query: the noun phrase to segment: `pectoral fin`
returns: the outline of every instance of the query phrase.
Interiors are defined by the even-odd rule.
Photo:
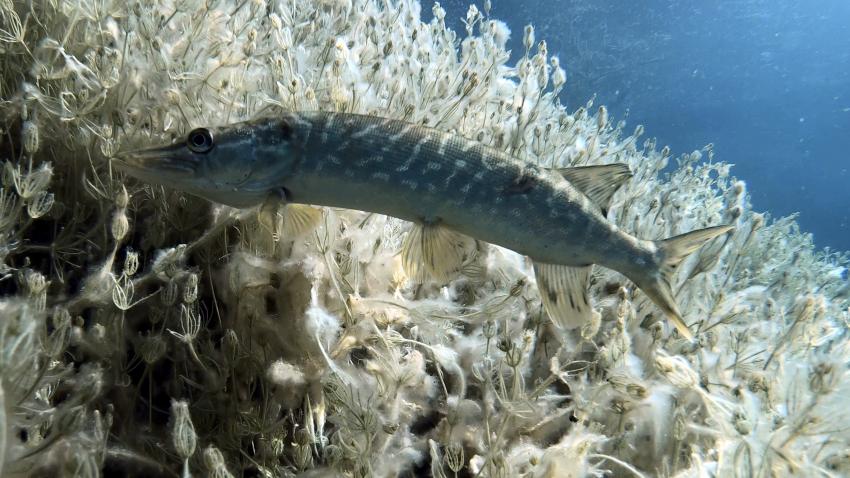
[[[607,214],[613,196],[616,192],[632,175],[628,165],[621,163],[603,165],[563,168],[555,170],[575,187],[583,193],[595,204],[601,208],[603,216]]]
[[[441,282],[447,281],[462,269],[467,251],[472,240],[468,237],[437,224],[415,224],[404,240],[402,246],[402,265],[407,276],[417,282],[422,282],[430,277]]]
[[[592,266],[578,267],[541,263],[534,263],[534,269],[539,291],[544,308],[555,325],[564,329],[572,329],[580,327],[591,320],[592,309],[588,293],[588,282]]]
[[[310,232],[318,226],[323,217],[322,210],[319,208],[303,204],[287,204],[283,209],[281,213],[282,221],[282,227],[281,231],[282,237],[289,238],[297,237]]]
[[[257,219],[261,226],[273,234],[276,239],[282,238],[296,238],[311,231],[317,227],[322,218],[322,209],[303,204],[285,203],[282,198],[274,194],[270,194],[262,204],[258,212]]]

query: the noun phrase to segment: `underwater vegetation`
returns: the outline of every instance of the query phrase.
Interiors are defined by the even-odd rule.
[[[508,65],[508,26],[490,16],[490,1],[468,10],[463,33],[449,30],[438,3],[431,23],[422,23],[419,3],[411,0],[229,1],[0,0],[0,158],[3,162],[0,216],[0,471],[1,476],[416,476],[549,477],[576,476],[840,476],[850,473],[850,436],[847,254],[817,250],[791,217],[776,219],[751,211],[745,183],[731,176],[731,165],[715,159],[711,146],[678,157],[643,136],[643,126],[628,130],[591,103],[571,111],[557,100],[569,77],[529,26],[522,32],[525,51],[516,65]],[[543,309],[531,263],[513,251],[478,242],[475,262],[443,280],[408,276],[399,253],[411,224],[396,218],[337,208],[317,208],[310,228],[282,210],[236,209],[124,176],[109,159],[123,151],[181,140],[197,126],[224,125],[280,112],[317,110],[365,114],[418,123],[480,142],[530,163],[550,167],[626,163],[634,175],[613,197],[607,220],[640,239],[657,240],[722,223],[736,226],[683,261],[671,285],[694,340],[683,338],[645,294],[620,273],[595,266],[589,279],[594,313],[576,330],[556,328]],[[671,159],[678,168],[662,174]]]

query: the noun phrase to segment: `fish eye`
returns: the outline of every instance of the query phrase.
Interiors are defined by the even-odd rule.
[[[214,144],[211,132],[205,128],[198,128],[193,130],[188,134],[187,141],[187,146],[190,151],[197,153],[207,153],[213,148]]]

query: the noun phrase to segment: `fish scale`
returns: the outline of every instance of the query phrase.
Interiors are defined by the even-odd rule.
[[[416,225],[405,241],[401,255],[410,275],[418,278],[423,270],[441,281],[460,271],[465,255],[456,249],[464,235],[502,246],[531,258],[544,307],[557,325],[566,328],[578,327],[590,320],[592,309],[587,293],[590,266],[596,264],[618,271],[633,281],[667,316],[685,337],[691,336],[673,297],[671,283],[679,262],[708,241],[733,229],[730,225],[707,228],[660,241],[641,240],[626,233],[604,218],[614,192],[632,175],[626,165],[618,164],[551,170],[515,158],[502,151],[462,137],[417,124],[373,116],[326,112],[296,112],[227,126],[196,129],[190,132],[186,142],[116,155],[115,160],[122,169],[140,179],[174,187],[211,200],[237,207],[249,207],[283,199],[287,202],[364,210],[412,221]],[[292,207],[291,233],[314,223],[315,214]]]

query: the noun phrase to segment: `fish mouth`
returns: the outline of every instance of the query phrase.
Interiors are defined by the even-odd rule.
[[[142,180],[163,184],[172,184],[192,178],[196,176],[198,165],[197,161],[175,155],[171,148],[159,148],[118,153],[110,159],[121,170],[132,176]]]

